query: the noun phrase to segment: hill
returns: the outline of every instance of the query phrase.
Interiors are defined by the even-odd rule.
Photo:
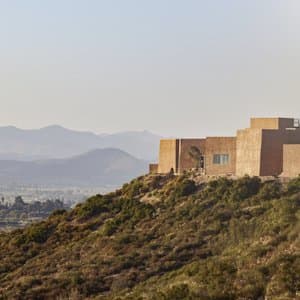
[[[124,132],[113,134],[98,135],[91,132],[84,132],[67,129],[57,125],[52,125],[41,129],[27,130],[20,129],[12,126],[4,127],[0,127],[0,138],[1,142],[0,159],[23,160],[31,160],[51,158],[66,158],[84,153],[95,149],[104,148],[117,148],[129,153],[137,158],[145,160],[155,160],[157,155],[157,150],[160,138],[160,136],[155,135],[147,131],[140,131]]]
[[[96,195],[69,212],[57,211],[45,221],[14,232],[0,234],[0,294],[3,299],[150,299],[165,300],[200,299],[208,300],[223,299],[297,299],[300,294],[300,177],[285,185],[276,180],[263,182],[258,178],[245,177],[237,180],[225,178],[203,182],[192,173],[180,177],[164,176],[147,176],[138,178],[115,192],[105,195]]]
[[[66,159],[58,159],[22,162],[23,161],[0,161],[0,184],[10,184],[14,183],[21,184],[34,184],[52,186],[99,186],[110,185],[117,186],[135,177],[139,174],[147,173],[147,162],[137,159],[125,152],[118,149],[109,148],[107,149],[101,149],[92,151],[85,154]]]

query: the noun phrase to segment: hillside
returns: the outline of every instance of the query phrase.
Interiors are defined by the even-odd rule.
[[[275,180],[262,182],[257,178],[244,177],[236,181],[224,178],[203,183],[191,173],[180,177],[164,176],[150,176],[140,177],[116,192],[104,196],[96,195],[69,212],[57,211],[45,221],[11,233],[0,235],[0,299],[133,299],[175,300],[190,299],[212,300],[217,299],[298,299],[300,295],[300,177],[285,185]]]
[[[135,158],[127,153],[118,149],[109,148],[91,151],[85,154],[66,159],[59,159],[22,162],[22,161],[0,161],[0,184],[10,184],[14,183],[23,184],[30,184],[64,186],[82,186],[86,185],[90,186],[119,185],[130,180],[140,174],[146,173],[148,168],[146,162]]]
[[[94,133],[71,130],[57,125],[54,125],[39,129],[27,130],[17,128],[12,126],[4,127],[0,127],[0,137],[1,143],[0,156],[0,160],[31,160],[53,158],[66,158],[84,153],[95,149],[104,148],[117,148],[129,153],[137,158],[145,160],[155,160],[157,155],[157,149],[159,144],[160,136],[151,133],[147,131],[141,131],[123,132],[112,134],[106,134],[98,135]]]

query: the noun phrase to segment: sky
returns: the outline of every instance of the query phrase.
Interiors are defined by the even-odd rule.
[[[52,124],[59,124],[69,128],[105,133],[132,130],[148,130],[166,136],[193,137],[234,134],[236,129],[247,127],[251,116],[271,116],[300,117],[300,0],[253,0],[249,1],[233,0],[125,0],[0,0],[0,126],[12,125],[23,128],[38,128]]]

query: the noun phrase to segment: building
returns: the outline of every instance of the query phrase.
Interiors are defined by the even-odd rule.
[[[187,170],[196,169],[206,175],[231,175],[242,176],[247,174],[251,176],[275,176],[294,177],[300,175],[300,120],[289,118],[252,118],[250,128],[238,130],[236,137],[211,137],[196,139],[164,139],[160,141],[159,158],[159,164],[150,164],[150,172],[165,174],[171,171],[176,174],[180,174]]]

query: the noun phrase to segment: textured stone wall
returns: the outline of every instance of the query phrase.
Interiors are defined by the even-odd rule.
[[[246,129],[242,130],[238,130],[237,135],[237,144],[236,167],[236,176],[243,176],[246,174],[252,176],[260,176],[261,147],[262,141],[262,129]]]
[[[289,145],[283,145],[283,174],[281,174],[285,177],[295,177],[299,175],[300,173],[300,144],[291,144]]]
[[[251,124],[250,128],[255,129],[279,129],[292,128],[294,124],[294,119],[290,118],[251,118]]]
[[[279,127],[279,119],[277,118],[251,118],[251,124],[250,128],[253,129],[278,129]]]
[[[236,174],[236,137],[207,137],[205,143],[205,173],[208,175],[217,175]],[[214,154],[229,154],[229,163],[224,165],[214,164],[213,159]]]
[[[176,139],[164,139],[160,141],[160,147],[158,173],[169,173],[172,168],[176,172],[177,167],[178,151],[178,140]]]

